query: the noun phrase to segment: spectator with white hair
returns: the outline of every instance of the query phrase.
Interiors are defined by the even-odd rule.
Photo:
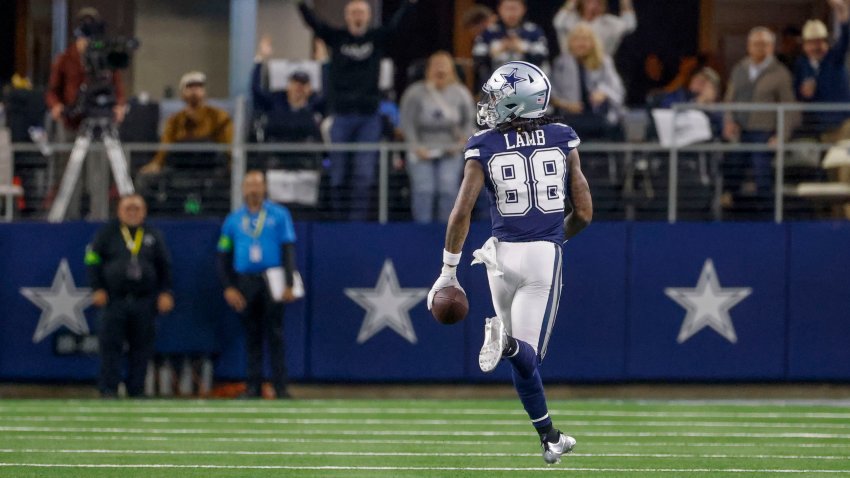
[[[568,0],[554,17],[553,24],[558,35],[559,46],[565,50],[568,35],[579,23],[584,22],[588,23],[599,38],[606,54],[613,56],[616,52],[624,36],[636,30],[637,26],[637,19],[631,0],[620,0],[620,15],[618,16],[608,13],[608,0]]]
[[[749,32],[747,44],[747,56],[735,66],[729,78],[725,101],[731,103],[790,103],[795,101],[791,75],[787,68],[774,57],[776,35],[766,27],[755,27]],[[725,185],[729,187],[722,202],[729,208],[736,194],[752,197],[769,194],[772,182],[771,165],[773,152],[756,152],[732,159],[726,171],[728,175]],[[758,112],[738,111],[727,113],[724,119],[723,135],[727,140],[745,143],[775,143],[777,136],[777,114],[770,112]],[[796,123],[795,115],[786,113],[784,135],[788,138]]]
[[[625,88],[610,56],[605,54],[600,41],[589,23],[579,23],[569,34],[565,49],[554,62],[551,78],[552,86],[551,103],[571,126],[582,132],[584,138],[611,138],[615,133],[624,113]]]

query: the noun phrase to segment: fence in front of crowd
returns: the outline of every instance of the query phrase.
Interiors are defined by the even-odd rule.
[[[668,110],[639,110],[628,113],[624,119],[622,141],[585,139],[580,148],[582,163],[594,197],[596,220],[698,221],[748,220],[781,222],[788,219],[846,218],[844,204],[850,201],[850,144],[840,142],[850,138],[850,129],[823,120],[850,115],[847,105],[775,104],[727,104],[707,105],[679,104]],[[290,206],[297,219],[345,221],[353,216],[382,223],[410,220],[413,188],[404,163],[410,146],[399,141],[373,144],[259,143],[247,141],[252,135],[247,128],[238,128],[233,144],[197,143],[170,144],[126,142],[122,145],[139,192],[147,198],[153,217],[220,217],[241,203],[238,186],[246,169],[268,170],[271,197]],[[14,169],[0,167],[0,177],[8,186],[14,177],[17,188],[0,189],[6,218],[44,219],[57,188],[63,162],[73,145],[14,143],[4,148],[12,153]],[[348,176],[341,187],[330,187],[331,153],[351,153],[370,152],[377,157],[372,186],[358,189]],[[755,114],[775,116],[775,138],[753,141],[753,134],[736,142],[721,140],[722,116],[727,115]],[[158,175],[145,175],[138,171],[159,151],[167,151],[166,168]],[[339,192],[343,198],[356,194],[370,196],[369,206],[359,212],[338,204]],[[477,218],[488,217],[487,203],[481,201]],[[448,151],[458,145],[428,145],[431,150]],[[459,177],[463,165],[458,155],[457,168]],[[86,204],[83,200],[81,216],[85,218]]]

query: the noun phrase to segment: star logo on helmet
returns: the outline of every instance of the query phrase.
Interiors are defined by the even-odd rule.
[[[505,82],[505,86],[510,86],[516,92],[516,84],[523,81],[527,81],[528,79],[517,76],[518,69],[514,68],[509,74],[501,74],[501,75]]]

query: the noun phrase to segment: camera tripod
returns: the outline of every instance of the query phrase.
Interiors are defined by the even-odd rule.
[[[120,195],[125,196],[134,193],[134,186],[128,172],[126,159],[117,132],[114,122],[108,117],[85,118],[81,126],[81,130],[74,143],[67,166],[63,175],[59,191],[52,205],[48,215],[48,222],[61,222],[65,217],[75,188],[79,180],[83,164],[93,140],[100,140],[104,145],[110,163],[113,179],[114,177]]]

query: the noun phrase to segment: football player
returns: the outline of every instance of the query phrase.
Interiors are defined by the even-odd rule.
[[[538,368],[545,355],[557,312],[562,282],[562,244],[580,232],[592,220],[592,202],[587,182],[581,170],[577,147],[581,141],[571,127],[544,116],[549,103],[551,88],[549,80],[541,69],[530,63],[514,61],[498,67],[484,85],[482,99],[478,106],[478,123],[486,128],[469,139],[465,148],[464,176],[447,228],[442,271],[429,293],[428,306],[430,310],[435,292],[449,286],[460,288],[456,275],[456,269],[469,228],[471,213],[482,186],[487,186],[491,204],[492,236],[480,250],[474,251],[475,263],[485,263],[496,317],[486,319],[483,345],[478,356],[481,371],[491,372],[504,357],[510,364],[516,391],[540,438],[545,462],[558,463],[562,455],[572,450],[577,441],[554,428],[547,407],[544,390]],[[567,199],[573,207],[565,216]]]

